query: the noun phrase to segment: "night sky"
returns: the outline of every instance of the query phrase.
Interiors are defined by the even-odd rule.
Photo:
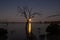
[[[39,16],[37,16],[31,20],[36,22],[36,21],[45,21],[46,20],[48,21],[48,20],[53,20],[54,21],[54,20],[60,20],[60,16],[58,16],[58,15],[60,15],[60,0],[0,0],[0,19],[1,21],[18,21],[18,22],[25,22],[25,20],[24,17],[18,15],[18,16],[16,15],[18,12],[17,12],[17,7],[20,6],[22,7],[22,6],[28,6],[28,7],[33,9],[33,12],[36,12],[36,11],[39,12],[40,14],[43,14]],[[51,15],[57,15],[57,16],[47,17]],[[48,17],[48,18],[47,18]]]

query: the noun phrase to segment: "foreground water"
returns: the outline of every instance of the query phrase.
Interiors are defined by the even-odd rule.
[[[6,40],[25,40],[26,38],[25,27],[25,23],[9,23],[7,27],[0,25],[2,27],[8,30],[8,39]],[[47,28],[49,24],[44,24],[36,23],[32,23],[32,31],[38,39],[39,32],[38,34],[38,28],[40,28],[40,34],[45,34],[46,28]]]

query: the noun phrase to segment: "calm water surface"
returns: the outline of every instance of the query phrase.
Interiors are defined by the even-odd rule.
[[[4,28],[7,28],[8,32],[8,40],[24,40],[26,38],[25,29],[25,23],[16,23],[12,24],[14,23],[10,23],[9,22],[8,27],[1,26]],[[36,23],[32,23],[32,30],[34,34],[38,37],[38,28],[40,28],[41,35],[42,34],[44,34],[46,29],[49,24],[44,24]],[[10,32],[13,31],[13,33]]]

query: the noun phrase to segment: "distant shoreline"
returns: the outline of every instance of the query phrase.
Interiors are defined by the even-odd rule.
[[[59,23],[60,25],[60,21],[52,21],[50,22],[46,21],[44,22],[31,22],[34,23],[46,24],[55,23]],[[25,22],[0,22],[1,23],[3,24],[8,23],[27,23]]]

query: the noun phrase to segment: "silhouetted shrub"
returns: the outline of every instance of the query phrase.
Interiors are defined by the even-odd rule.
[[[47,40],[60,40],[60,28],[59,30],[60,26],[56,23],[50,23],[52,24],[48,25],[46,32],[50,32],[47,34]]]
[[[1,28],[0,29],[0,40],[6,40],[8,38],[7,35],[8,31],[7,33],[7,29]]]
[[[59,29],[59,25],[55,23],[50,23],[52,24],[48,25],[46,32],[51,32],[49,33],[55,34],[59,32],[58,27]]]

